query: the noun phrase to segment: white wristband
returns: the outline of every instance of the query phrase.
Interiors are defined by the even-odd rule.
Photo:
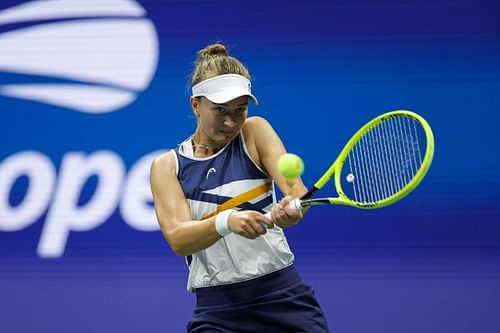
[[[231,214],[234,210],[230,209],[221,212],[216,215],[215,224],[216,229],[217,233],[223,237],[232,232],[229,228],[229,218]]]

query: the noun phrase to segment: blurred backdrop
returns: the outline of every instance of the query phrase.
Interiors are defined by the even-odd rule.
[[[263,116],[271,122],[290,151],[302,156],[306,165],[304,181],[310,185],[331,162],[355,130],[371,118],[388,110],[409,109],[421,114],[432,124],[436,141],[435,159],[426,179],[407,199],[393,206],[371,212],[345,207],[318,207],[311,210],[301,224],[286,231],[302,276],[316,291],[334,333],[441,332],[500,332],[500,27],[500,1],[488,0],[427,1],[405,0],[266,1],[218,0],[65,0],[23,1],[1,0],[0,9],[0,332],[184,332],[195,300],[186,290],[187,269],[182,258],[174,255],[160,233],[153,211],[148,177],[151,158],[175,146],[195,130],[195,120],[190,111],[188,81],[197,50],[219,40],[251,70],[259,106],[251,106],[249,114]]]

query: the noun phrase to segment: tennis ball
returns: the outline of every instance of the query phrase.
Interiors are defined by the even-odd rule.
[[[299,176],[303,173],[304,169],[304,165],[302,159],[298,156],[294,154],[289,153],[280,157],[277,163],[278,171],[285,177],[290,179],[295,178]]]

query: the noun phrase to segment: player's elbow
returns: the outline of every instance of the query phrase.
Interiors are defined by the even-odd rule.
[[[181,236],[179,235],[179,231],[178,229],[174,229],[172,230],[163,232],[165,238],[170,246],[171,249],[176,255],[181,256],[186,256],[191,254],[189,250],[186,246],[182,240]]]
[[[178,256],[187,256],[191,254],[191,252],[186,248],[182,246],[175,244],[171,244],[170,246],[173,252]]]
[[[176,246],[171,244],[171,248],[174,253],[178,256],[186,256],[190,255],[189,251],[180,246]]]

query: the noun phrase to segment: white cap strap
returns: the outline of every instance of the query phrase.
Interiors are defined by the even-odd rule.
[[[243,96],[248,96],[253,103],[257,105],[258,103],[256,98],[251,92],[251,82],[244,76],[236,74],[224,74],[222,75],[216,76],[200,82],[192,87],[192,96],[195,97],[204,96],[212,102],[218,104],[226,103],[236,98]]]

